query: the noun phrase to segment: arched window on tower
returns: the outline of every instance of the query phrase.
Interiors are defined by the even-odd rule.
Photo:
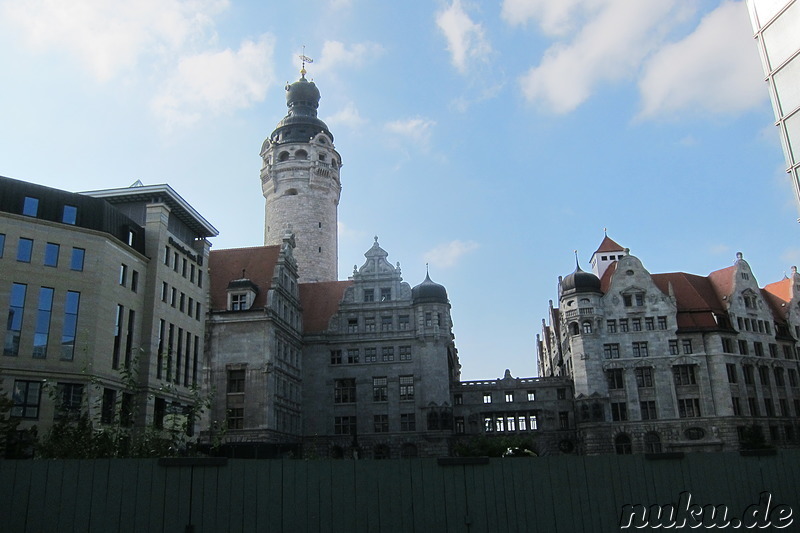
[[[304,150],[301,149],[296,151],[294,155],[296,160],[306,160],[308,157],[308,153]]]
[[[572,335],[577,335],[580,333],[578,324],[577,322],[573,322],[569,324],[571,336]]]
[[[289,152],[285,151],[284,151],[280,153],[278,157],[278,161],[281,162],[288,161],[289,157]]]
[[[583,333],[592,333],[592,323],[589,321],[584,321],[582,324],[582,329]]]

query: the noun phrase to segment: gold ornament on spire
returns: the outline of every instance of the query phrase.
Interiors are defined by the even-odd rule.
[[[303,54],[302,54],[298,56],[301,60],[302,64],[301,70],[300,72],[302,77],[304,78],[307,71],[306,72],[305,65],[307,63],[313,63],[313,59],[305,55],[305,45],[303,45]]]

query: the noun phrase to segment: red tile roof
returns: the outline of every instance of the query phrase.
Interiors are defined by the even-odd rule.
[[[612,276],[616,270],[618,263],[616,260],[607,267],[603,274],[601,278],[601,290],[604,294],[607,293],[610,286]]]
[[[601,243],[599,247],[594,253],[604,252],[619,251],[624,251],[624,248],[606,235]]]
[[[303,308],[303,322],[304,332],[309,333],[321,332],[327,329],[331,318],[338,310],[346,289],[354,283],[351,279],[346,281],[303,283],[299,285],[301,304]]]
[[[766,285],[763,290],[771,294],[784,302],[790,302],[792,298],[792,278],[784,278],[783,280]]]
[[[280,245],[218,250],[211,250],[209,257],[210,299],[210,309],[217,311],[227,310],[227,286],[231,281],[245,278],[250,280],[258,286],[259,290],[253,304],[254,309],[266,306],[266,296],[271,284],[275,266],[277,262],[280,250]]]
[[[734,278],[736,269],[736,265],[734,265],[729,267],[719,270],[710,273],[708,277],[712,284],[717,294],[720,301],[726,301],[732,294],[734,286]]]
[[[691,330],[704,329],[716,329],[720,328],[714,316],[716,314],[722,315],[726,314],[726,309],[722,304],[710,279],[702,276],[679,272],[675,273],[655,274],[650,276],[654,282],[663,293],[668,294],[670,284],[677,303],[678,311],[676,316],[678,328]]]

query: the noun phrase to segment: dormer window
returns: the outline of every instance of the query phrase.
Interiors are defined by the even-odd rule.
[[[745,308],[750,309],[757,309],[757,301],[755,295],[751,293],[743,293],[743,297]]]
[[[242,279],[234,280],[229,283],[227,289],[228,302],[227,309],[230,311],[245,311],[251,308],[259,291],[258,287],[250,280],[243,277]]]
[[[233,311],[237,311],[246,310],[249,308],[248,299],[247,293],[235,293],[230,295],[230,305],[229,309]]]

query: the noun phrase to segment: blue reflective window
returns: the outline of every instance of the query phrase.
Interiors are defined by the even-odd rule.
[[[32,239],[24,238],[20,238],[19,241],[17,253],[17,260],[21,262],[30,262],[31,260],[33,241]]]
[[[44,261],[44,265],[47,266],[56,267],[58,263],[59,253],[60,248],[59,244],[53,243],[47,243],[45,249]]]
[[[23,207],[23,215],[34,217],[38,216],[38,209],[39,199],[32,197],[25,197]]]
[[[74,225],[77,219],[77,207],[70,205],[64,205],[63,209],[62,220],[63,223]]]
[[[71,257],[70,266],[71,270],[79,271],[83,271],[84,267],[85,250],[81,248],[72,248],[72,253]]]

